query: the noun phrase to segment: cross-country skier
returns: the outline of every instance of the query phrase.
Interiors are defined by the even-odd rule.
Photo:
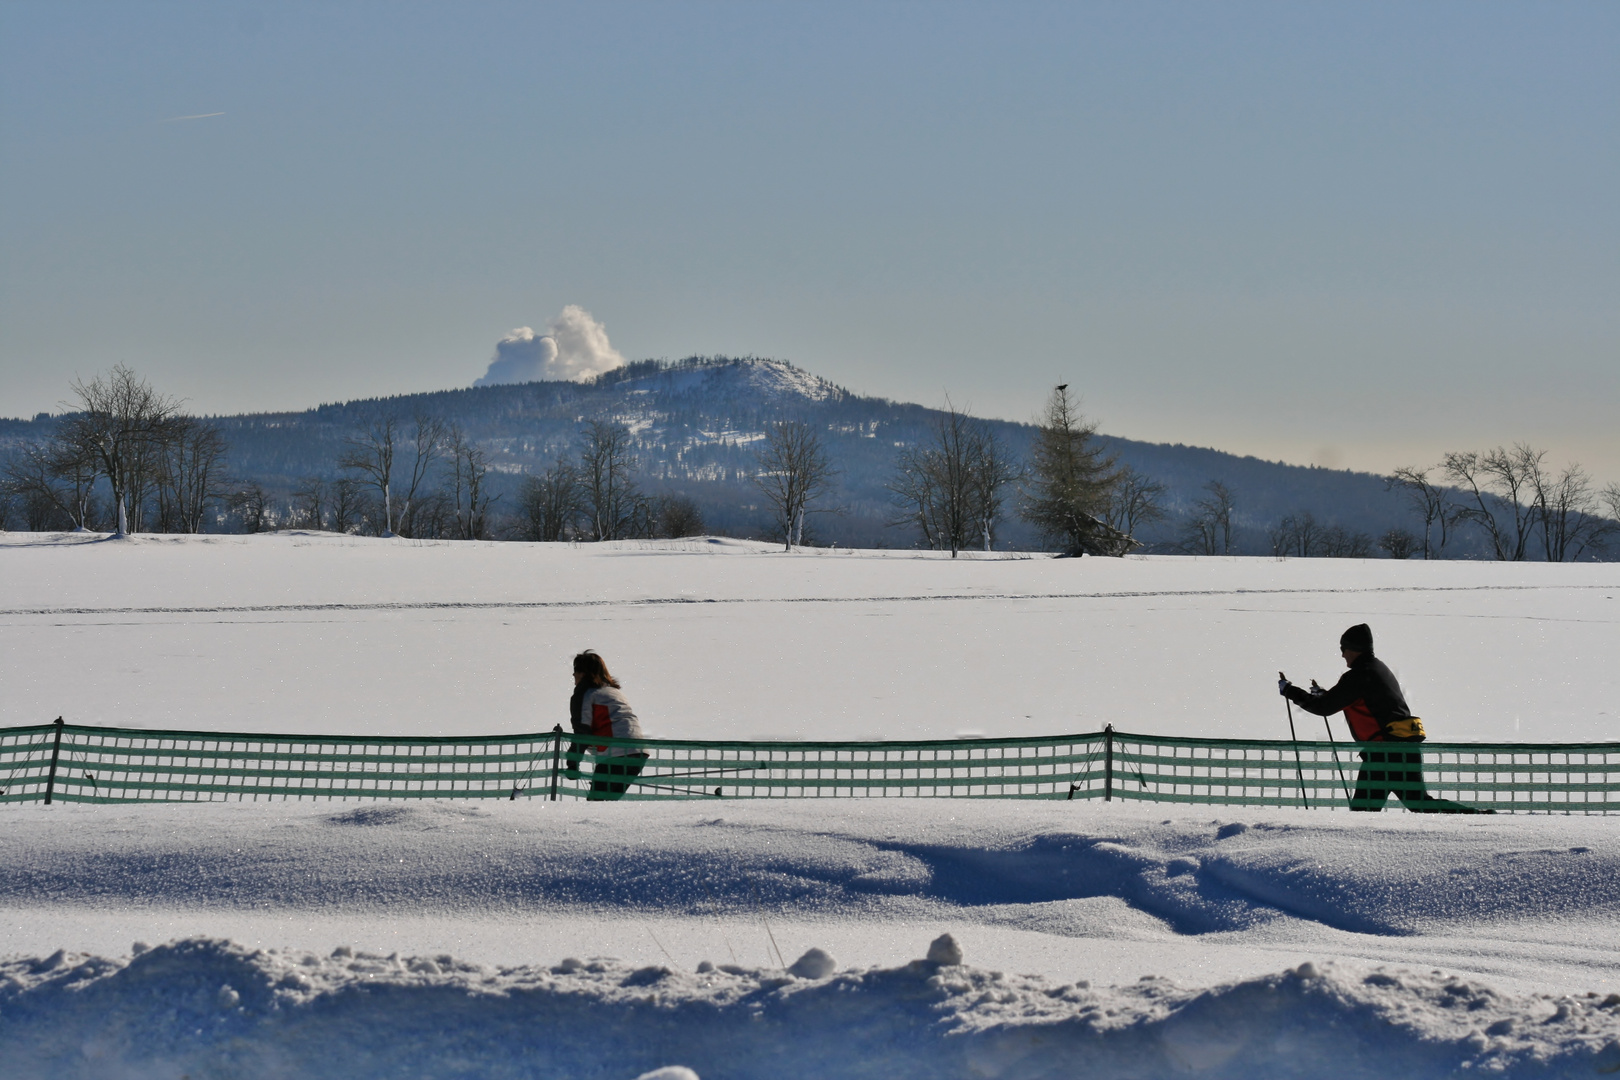
[[[623,694],[619,683],[610,673],[600,655],[591,650],[586,650],[573,658],[574,689],[570,703],[570,721],[575,734],[615,738],[640,739],[642,735],[637,717]],[[595,749],[597,756],[588,800],[610,801],[623,797],[632,779],[640,774],[649,756],[646,752],[623,746],[598,745]],[[584,751],[582,744],[573,743],[568,751],[565,775],[575,779],[582,777],[579,767]]]
[[[1348,670],[1333,687],[1324,690],[1313,680],[1310,692],[1279,678],[1279,693],[1308,712],[1325,717],[1343,710],[1353,738],[1362,743],[1403,743],[1413,746],[1408,750],[1364,750],[1359,754],[1364,763],[1357,777],[1351,810],[1380,811],[1392,791],[1410,811],[1429,813],[1491,813],[1429,795],[1423,787],[1420,752],[1415,747],[1426,738],[1421,720],[1411,713],[1397,680],[1388,667],[1373,655],[1373,634],[1368,624],[1358,624],[1345,631],[1340,640],[1340,651]]]

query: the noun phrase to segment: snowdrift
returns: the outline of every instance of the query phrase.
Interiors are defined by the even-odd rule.
[[[277,946],[191,936],[123,957],[42,949],[0,962],[0,1058],[28,1074],[70,1077],[633,1077],[664,1066],[684,1065],[703,1077],[1287,1077],[1592,1076],[1620,1068],[1620,945],[1613,940],[1620,848],[1609,820],[1543,817],[1459,819],[1288,812],[1230,818],[1160,818],[1153,808],[913,799],[865,805],[819,803],[658,806],[519,803],[484,805],[189,804],[12,808],[0,816],[0,917],[15,942],[29,926],[60,941],[132,931],[155,938],[174,926],[235,925]],[[946,928],[965,945],[967,964],[907,960]],[[431,950],[435,927],[474,928],[467,950]],[[847,964],[791,963],[812,944]],[[899,957],[874,957],[872,941],[900,937]],[[574,960],[547,944],[589,942]]]
[[[0,1054],[17,1073],[58,1077],[168,1076],[339,1077],[624,1077],[680,1063],[707,1080],[811,1078],[1145,1078],[1186,1074],[1235,1080],[1300,1076],[1429,1078],[1484,1073],[1504,1077],[1588,1076],[1620,1070],[1620,994],[1604,999],[1513,998],[1458,977],[1315,965],[1195,992],[1158,979],[1106,989],[920,960],[903,967],[854,969],[815,979],[733,965],[696,972],[568,959],[553,967],[487,968],[452,958],[250,951],[226,941],[193,938],[142,952],[128,961],[62,954],[0,964]]]

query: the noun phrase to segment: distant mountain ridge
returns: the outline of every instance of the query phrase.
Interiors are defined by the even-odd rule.
[[[766,423],[797,418],[817,426],[841,475],[835,501],[844,511],[811,522],[817,540],[855,546],[912,546],[917,537],[888,523],[896,516],[887,488],[899,449],[924,440],[938,409],[857,394],[785,361],[764,358],[690,357],[681,361],[638,361],[584,382],[538,382],[459,389],[326,404],[305,411],[213,417],[230,442],[233,474],[283,493],[308,476],[334,477],[345,439],[379,409],[407,418],[419,412],[456,422],[488,453],[508,501],[522,475],[541,471],[560,456],[577,454],[581,425],[596,418],[621,422],[632,431],[647,490],[689,495],[699,504],[711,528],[745,536],[762,534],[768,519],[751,477]],[[1121,461],[1166,485],[1165,507],[1174,515],[1189,512],[1211,479],[1235,489],[1239,547],[1247,553],[1267,552],[1266,530],[1285,515],[1302,511],[1374,536],[1406,520],[1405,506],[1372,474],[1289,465],[1178,444],[1154,444],[1106,435],[1105,440]],[[1015,456],[1025,457],[1035,429],[1031,424],[988,420]],[[1035,548],[1039,539],[1011,515],[1001,531],[1005,547]],[[48,421],[0,421],[0,441],[43,433]],[[1171,519],[1148,538],[1166,541],[1178,527]]]

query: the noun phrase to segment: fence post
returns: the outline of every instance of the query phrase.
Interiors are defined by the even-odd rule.
[[[1105,801],[1111,801],[1113,782],[1113,753],[1114,731],[1112,724],[1107,724],[1104,729],[1105,741],[1105,758],[1104,793]]]
[[[49,806],[52,802],[55,776],[57,772],[60,748],[64,725],[63,717],[59,716],[54,723],[56,728],[45,793],[44,804]]]
[[[561,724],[554,726],[553,747],[549,800],[557,801],[559,797],[560,763],[560,750],[562,738]]]

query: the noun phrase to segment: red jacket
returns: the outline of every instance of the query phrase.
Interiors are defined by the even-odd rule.
[[[605,737],[639,739],[642,735],[638,719],[620,689],[612,686],[590,688],[580,697],[579,714],[571,718],[575,732]],[[608,756],[622,756],[642,752],[635,748],[620,746],[596,746],[597,752]]]

